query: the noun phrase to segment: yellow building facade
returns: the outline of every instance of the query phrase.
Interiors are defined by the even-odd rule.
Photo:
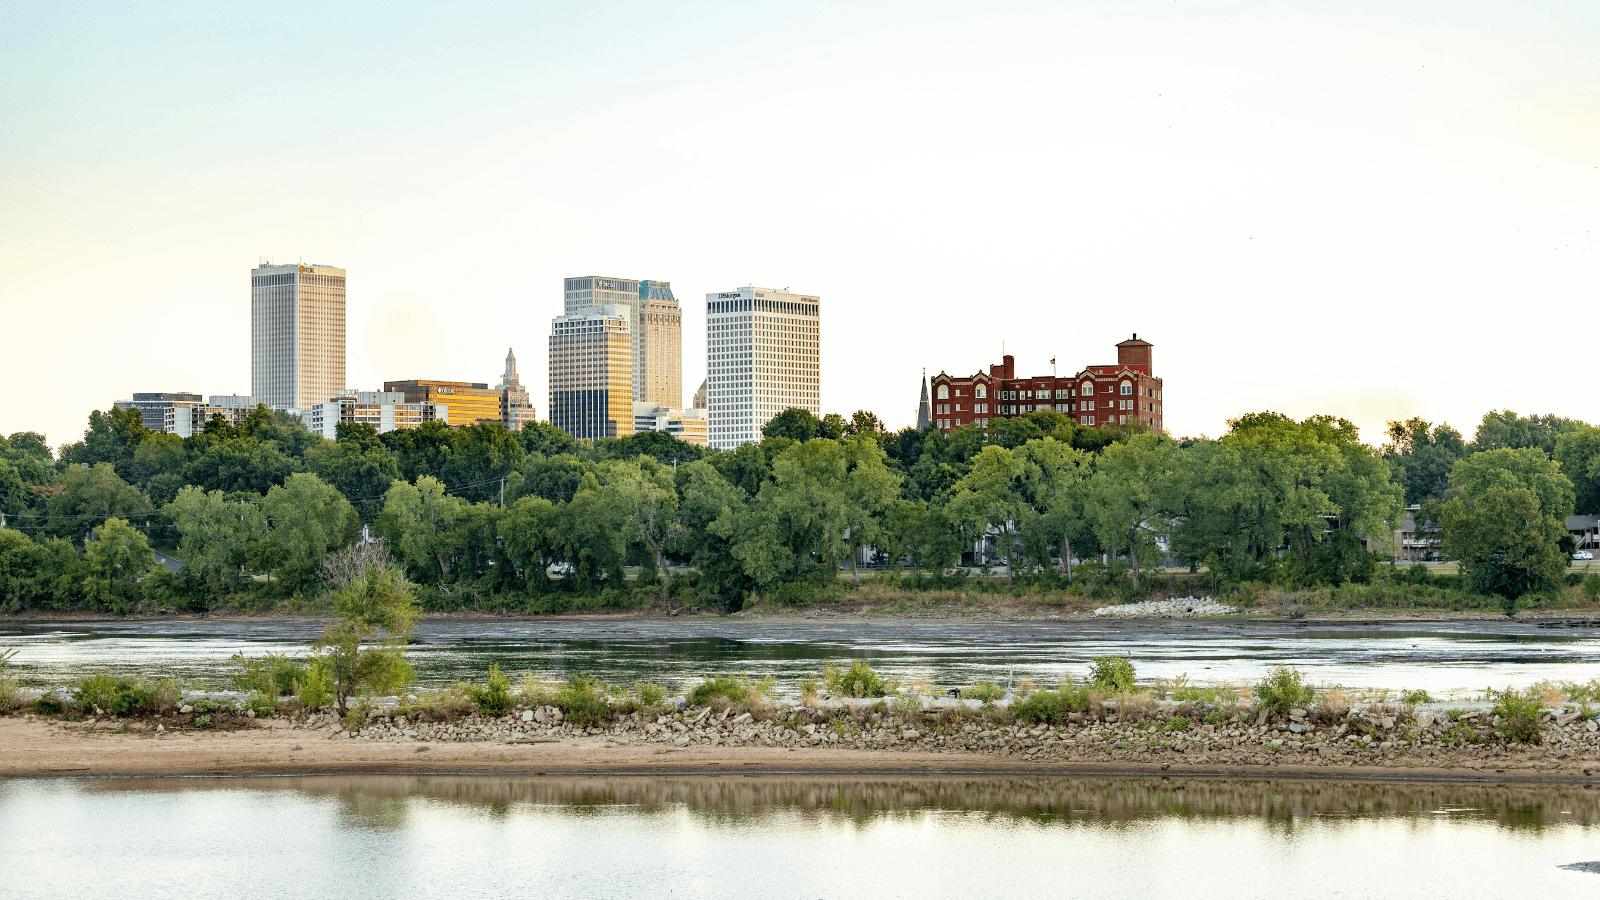
[[[577,438],[586,439],[627,437],[633,434],[633,346],[628,311],[613,305],[587,308],[553,319],[549,345],[549,422]]]
[[[384,392],[402,392],[406,404],[424,403],[448,407],[450,424],[455,428],[480,423],[502,423],[501,390],[492,389],[485,383],[476,383],[418,379],[403,381],[384,381]]]

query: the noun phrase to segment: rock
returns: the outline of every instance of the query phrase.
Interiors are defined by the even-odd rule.
[[[1470,712],[1464,713],[1457,717],[1457,721],[1466,721],[1479,718],[1481,714],[1479,711],[1474,711]]]
[[[1600,730],[1600,723],[1597,723],[1595,720],[1591,720],[1585,724],[1585,728],[1588,732],[1593,733]]]
[[[1235,612],[1234,608],[1219,603],[1209,598],[1186,597],[1172,600],[1150,601],[1097,608],[1094,612],[1095,616],[1120,618],[1157,618],[1225,615]]]
[[[525,723],[534,721],[535,716],[533,710],[524,710],[520,716],[520,720]]]
[[[255,709],[251,709],[246,711],[246,716],[253,719],[257,717],[257,713]]]
[[[180,713],[187,714],[193,712],[193,707],[189,705],[182,705],[179,710]]]
[[[753,720],[753,716],[747,712],[734,719],[732,724],[737,725],[743,724]]]
[[[163,724],[158,723],[156,727],[156,732],[161,733],[165,731],[165,728]]]
[[[901,731],[900,736],[902,740],[916,740],[920,739],[920,732],[914,729],[907,728]]]
[[[1430,728],[1434,722],[1434,718],[1431,714],[1419,714],[1416,718],[1416,723],[1419,728]]]
[[[1570,712],[1555,717],[1555,724],[1559,727],[1564,727],[1581,717],[1581,713],[1577,712]]]
[[[1302,733],[1307,730],[1307,726],[1299,722],[1291,722],[1288,729],[1293,733]]]
[[[1291,719],[1304,719],[1306,716],[1306,709],[1292,708],[1289,713]]]

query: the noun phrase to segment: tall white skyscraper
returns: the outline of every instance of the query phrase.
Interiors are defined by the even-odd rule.
[[[707,294],[707,378],[708,444],[715,449],[729,449],[761,439],[761,430],[775,415],[792,406],[820,416],[820,297],[749,286],[729,292]]]
[[[345,327],[346,271],[340,268],[312,264],[271,265],[265,262],[251,272],[251,334],[252,396],[265,405],[305,410],[341,395],[346,389],[346,336]]]
[[[682,403],[681,311],[668,282],[586,276],[564,279],[564,312],[569,316],[593,307],[616,306],[625,310],[633,343],[631,380],[632,400],[674,407]]]

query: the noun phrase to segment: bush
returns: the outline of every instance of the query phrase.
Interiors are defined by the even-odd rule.
[[[255,710],[258,715],[271,715],[276,711],[278,699],[276,693],[256,690],[250,692],[245,704],[246,708]]]
[[[17,696],[19,687],[16,679],[8,675],[8,671],[10,661],[18,651],[12,650],[0,652],[0,712],[8,711],[18,705]]]
[[[1528,743],[1538,743],[1543,730],[1542,707],[1539,699],[1531,692],[1523,693],[1509,688],[1500,693],[1491,712],[1500,718],[1499,729],[1511,740]]]
[[[692,688],[687,693],[688,703],[695,705],[704,705],[715,699],[720,698],[735,704],[745,703],[758,693],[747,678],[728,674],[723,674],[708,678]]]
[[[665,689],[661,686],[654,683],[640,681],[633,684],[633,691],[641,706],[647,708],[658,708],[664,706],[666,695]]]
[[[1135,686],[1135,669],[1131,661],[1125,658],[1097,657],[1093,661],[1089,680],[1095,687],[1120,693],[1132,691]]]
[[[1402,693],[1401,699],[1403,703],[1410,705],[1435,702],[1434,700],[1426,690],[1418,690],[1406,691]]]
[[[112,676],[106,673],[98,673],[80,678],[77,688],[80,711],[89,712],[97,709],[120,719],[141,712],[164,712],[177,704],[179,692],[176,680],[170,678],[156,684],[134,676]]]
[[[240,653],[231,657],[241,670],[230,677],[238,690],[268,693],[274,696],[282,696],[295,693],[295,683],[304,677],[306,670],[305,661],[280,654],[270,652],[261,657],[249,658]]]
[[[893,681],[881,678],[862,660],[857,660],[847,669],[841,669],[831,664],[827,665],[824,672],[824,682],[831,692],[852,698],[872,698],[883,697],[893,692],[896,686]]]
[[[33,707],[36,713],[43,715],[59,715],[65,711],[65,705],[54,693],[48,693],[34,700]]]
[[[563,686],[553,699],[553,704],[562,711],[565,717],[576,725],[586,727],[598,726],[609,716],[611,709],[607,689],[596,678],[574,675]]]
[[[1004,688],[991,681],[980,681],[960,690],[961,699],[976,699],[982,701],[986,706],[1002,698],[1005,693]]]
[[[1180,716],[1175,716],[1168,721],[1164,729],[1170,732],[1186,730],[1191,727],[1191,720],[1186,717]]]
[[[1055,691],[1037,691],[1009,708],[1019,721],[1043,722],[1052,726],[1066,723],[1071,713],[1085,711],[1089,705],[1088,687],[1067,684]]]
[[[510,692],[510,683],[497,663],[492,665],[485,685],[481,686],[469,684],[465,686],[465,691],[477,707],[479,711],[487,715],[497,717],[505,715],[510,711],[512,700]]]
[[[1276,714],[1284,715],[1292,708],[1303,707],[1312,702],[1315,695],[1315,689],[1306,682],[1302,672],[1280,665],[1269,672],[1265,678],[1255,686],[1254,690],[1260,707]]]
[[[293,691],[303,706],[309,710],[316,710],[328,705],[333,701],[333,683],[327,662],[319,657],[314,659],[306,666],[303,676],[292,684]]]

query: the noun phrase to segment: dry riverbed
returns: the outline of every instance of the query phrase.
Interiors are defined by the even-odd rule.
[[[358,772],[582,773],[917,772],[1152,773],[1351,778],[1594,781],[1600,774],[1600,735],[1580,719],[1550,721],[1541,744],[1451,742],[1474,730],[1489,732],[1489,721],[1396,721],[1394,716],[1354,714],[1338,726],[1247,721],[1170,730],[1161,722],[1069,722],[1059,728],[985,721],[978,717],[932,719],[864,706],[854,711],[781,709],[762,721],[739,709],[692,709],[661,715],[630,714],[602,728],[583,728],[557,721],[554,707],[518,710],[505,717],[466,716],[452,722],[420,723],[374,715],[351,733],[328,714],[233,720],[227,730],[199,729],[175,719],[61,721],[29,714],[0,718],[0,777],[55,776],[300,774]]]

